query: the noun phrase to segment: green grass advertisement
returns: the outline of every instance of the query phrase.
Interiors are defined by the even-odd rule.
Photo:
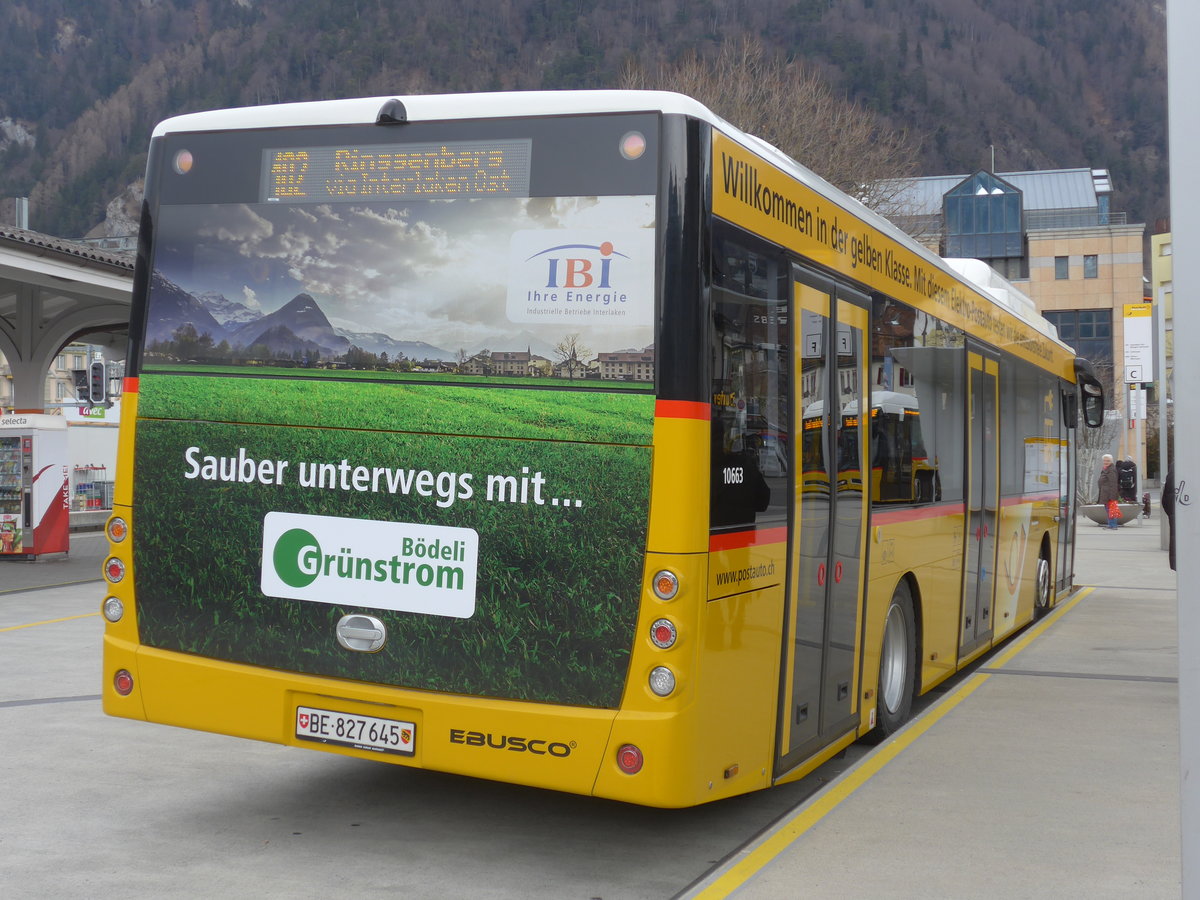
[[[407,426],[405,408],[420,420],[429,415],[487,423],[512,404],[525,407],[520,438],[369,430],[361,427],[359,394],[376,392],[378,384],[337,381],[300,385],[329,406],[323,424],[255,424],[270,417],[285,420],[297,382],[283,379],[213,379],[244,392],[240,423],[156,416],[195,407],[184,400],[202,378],[148,374],[142,378],[135,487],[136,561],[141,639],[153,646],[302,672],[469,694],[610,707],[618,704],[638,607],[648,504],[652,397],[645,395],[424,386],[422,403],[395,406],[395,427]],[[338,646],[333,627],[347,612],[368,612],[386,622],[390,640],[378,653],[357,653]]]
[[[135,564],[141,640],[152,646],[289,670],[439,691],[602,707],[619,704],[638,609],[646,535],[652,428],[655,196],[419,198],[166,205],[159,210],[140,379],[135,472]],[[385,625],[388,641],[374,653],[348,649],[337,641],[336,623],[347,614],[372,615]]]

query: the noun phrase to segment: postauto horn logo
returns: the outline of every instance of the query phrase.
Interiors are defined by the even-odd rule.
[[[261,589],[266,596],[469,619],[475,611],[478,537],[474,529],[270,512],[264,517]]]

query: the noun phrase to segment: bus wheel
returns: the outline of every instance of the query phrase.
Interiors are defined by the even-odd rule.
[[[1038,560],[1036,574],[1036,588],[1034,614],[1035,621],[1046,615],[1050,610],[1052,595],[1052,577],[1048,549],[1043,547]]]
[[[882,739],[897,731],[908,718],[911,712],[916,674],[916,657],[915,620],[910,589],[906,581],[901,581],[896,588],[887,612],[881,651],[878,690],[876,739]]]

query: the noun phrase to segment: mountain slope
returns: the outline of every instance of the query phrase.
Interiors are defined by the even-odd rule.
[[[149,325],[146,339],[149,343],[172,340],[177,329],[190,324],[195,328],[197,335],[209,334],[214,344],[226,338],[228,334],[199,300],[173,282],[156,273],[151,277],[151,293],[155,314]]]
[[[274,351],[317,348],[325,355],[342,354],[350,347],[349,341],[337,333],[313,297],[306,293],[301,293],[279,309],[242,326],[233,332],[230,338],[231,344],[244,346],[265,343]],[[302,343],[303,347],[296,346],[297,341]]]
[[[0,0],[7,41],[0,59],[0,192],[31,197],[32,227],[62,236],[79,236],[103,221],[106,203],[143,172],[149,131],[162,117],[198,109],[319,98],[444,91],[613,86],[630,58],[646,65],[694,50],[702,54],[743,33],[755,34],[770,48],[818,67],[837,89],[920,141],[924,174],[967,172],[988,165],[994,148],[997,169],[1008,170],[1089,165],[1111,169],[1117,188],[1115,208],[1149,224],[1166,215],[1165,10],[1153,0],[710,0],[704,3],[548,0],[448,0],[439,4],[400,0],[385,4],[320,0],[296,4],[272,0]]]

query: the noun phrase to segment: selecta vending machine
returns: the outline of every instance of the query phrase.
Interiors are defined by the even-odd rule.
[[[17,413],[0,416],[0,556],[34,557],[46,553],[67,552],[69,548],[69,499],[67,429],[66,420],[59,416]]]

